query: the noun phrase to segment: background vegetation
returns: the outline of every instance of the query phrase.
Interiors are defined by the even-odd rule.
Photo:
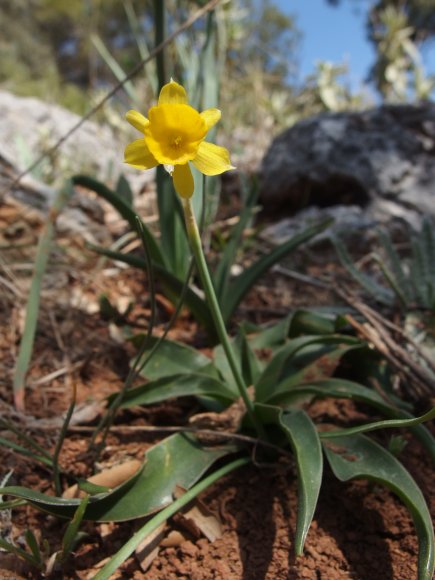
[[[98,96],[113,85],[116,76],[128,71],[155,45],[153,7],[151,0],[16,0],[12,2],[0,0],[0,13],[3,32],[1,40],[0,87],[20,95],[33,95],[59,103],[82,114]],[[325,110],[339,110],[369,106],[373,101],[363,92],[352,93],[347,84],[347,69],[340,63],[319,62],[315,72],[300,83],[296,82],[298,67],[298,50],[302,36],[293,18],[284,13],[270,0],[232,0],[220,3],[216,11],[216,21],[218,40],[214,49],[217,54],[221,77],[226,80],[220,87],[220,102],[227,112],[224,130],[234,126],[233,119],[237,118],[239,125],[286,126],[305,116]],[[385,0],[366,2],[359,0],[324,0],[330,3],[351,2],[366,12],[367,34],[376,49],[376,56],[367,78],[376,89],[381,99],[394,102],[415,101],[429,98],[434,88],[434,78],[425,74],[420,53],[433,39],[435,32],[435,0]],[[206,32],[206,23],[202,21],[168,49],[168,62],[172,63],[171,70],[165,71],[186,83],[190,80],[182,77],[188,55],[196,52]],[[169,13],[168,29],[173,30],[203,3],[198,0],[166,0]],[[155,94],[155,62],[146,66],[146,74],[133,83],[136,96],[143,100]],[[250,108],[245,106],[246,93],[252,96]],[[117,97],[117,101],[125,99],[125,92]]]

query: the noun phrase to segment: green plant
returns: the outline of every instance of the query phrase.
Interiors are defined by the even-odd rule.
[[[337,237],[332,240],[340,260],[343,265],[360,286],[380,304],[391,309],[397,306],[401,312],[403,332],[410,342],[411,355],[423,368],[428,377],[432,393],[435,382],[435,368],[431,363],[435,350],[434,346],[435,288],[435,239],[432,220],[426,216],[422,221],[420,231],[412,232],[410,236],[410,251],[407,257],[399,254],[388,234],[382,230],[378,230],[378,238],[383,252],[383,256],[378,252],[373,253],[373,260],[378,267],[383,284],[356,268],[344,244]]]
[[[15,555],[46,574],[50,575],[66,561],[77,544],[84,536],[79,530],[84,515],[89,502],[89,495],[86,495],[77,505],[74,514],[68,524],[63,535],[61,550],[50,554],[50,549],[47,540],[42,540],[40,545],[37,540],[34,533],[29,529],[24,533],[24,538],[27,549],[18,546],[0,536],[0,548],[4,551]],[[8,510],[22,504],[22,502],[0,502],[0,510]]]
[[[345,318],[340,315],[323,316],[309,311],[294,312],[274,326],[259,328],[244,324],[232,340],[227,334],[226,323],[241,297],[273,262],[325,226],[312,228],[263,258],[234,281],[229,280],[229,272],[244,226],[239,224],[223,256],[224,265],[213,280],[208,270],[191,196],[195,193],[187,163],[201,157],[201,144],[206,132],[187,127],[178,107],[185,93],[175,82],[164,89],[166,115],[151,117],[153,134],[137,163],[152,158],[156,163],[167,163],[166,154],[168,146],[175,187],[180,196],[186,234],[196,265],[205,299],[192,288],[187,288],[186,295],[198,312],[202,311],[218,342],[211,359],[194,349],[166,339],[135,337],[142,345],[132,364],[148,382],[132,388],[128,379],[123,391],[109,398],[108,429],[117,409],[158,403],[174,398],[194,396],[206,410],[177,432],[148,449],[143,464],[130,478],[114,488],[97,487],[90,482],[77,482],[88,495],[84,500],[50,495],[22,486],[0,487],[0,494],[13,497],[52,515],[71,520],[64,537],[63,554],[69,553],[82,520],[118,522],[145,517],[149,520],[106,564],[95,576],[98,580],[107,579],[132,552],[142,539],[208,487],[233,470],[258,461],[274,467],[282,455],[293,455],[299,484],[295,552],[301,554],[316,509],[323,478],[323,463],[325,459],[338,480],[364,479],[386,486],[404,502],[413,518],[419,542],[418,580],[431,580],[435,565],[435,543],[430,514],[421,491],[411,476],[393,454],[364,434],[383,429],[408,428],[421,442],[430,457],[435,461],[435,441],[422,423],[435,418],[435,408],[417,419],[409,414],[409,408],[392,394],[390,373],[385,372],[386,361],[364,341],[354,336]],[[171,290],[181,295],[184,283],[168,270],[164,251],[135,214],[124,182],[118,183],[118,192],[112,192],[100,184],[78,177],[73,182],[90,185],[111,203],[140,235],[145,247],[145,266],[148,272],[156,271]],[[346,399],[363,403],[382,418],[349,428],[314,421],[310,416],[310,403],[317,398]],[[217,155],[199,164],[204,173],[230,165],[226,151],[205,147]],[[60,477],[57,460],[73,403],[52,457],[40,452],[38,459],[52,467],[55,481]],[[38,545],[29,534],[29,551],[18,552],[8,545],[9,550],[39,566]],[[384,398],[371,385],[378,383],[390,396]],[[147,120],[136,114],[135,121],[147,131]],[[176,487],[184,488],[186,494],[174,500]],[[201,429],[207,419],[213,421],[213,429]],[[199,114],[189,111],[190,119],[198,120]],[[14,504],[4,502],[0,508],[10,509]],[[102,250],[104,254],[119,259],[116,254]]]
[[[384,281],[386,285],[381,285],[370,276],[358,270],[355,266],[343,243],[337,238],[332,239],[338,255],[343,265],[356,281],[377,301],[385,306],[391,307],[396,303],[404,313],[414,310],[428,310],[435,313],[435,239],[432,220],[426,216],[422,221],[420,232],[411,232],[411,251],[408,258],[403,258],[396,250],[388,234],[382,230],[378,230],[378,239],[384,251],[385,258],[377,252],[373,253],[373,258],[379,267]]]
[[[239,391],[222,344],[214,348],[213,360],[180,343],[165,340],[141,373],[149,382],[128,390],[122,403],[124,409],[161,402],[174,397],[195,396],[209,409],[218,427],[213,431],[207,430],[209,441],[202,445],[200,423],[193,424],[159,443],[148,451],[142,468],[130,479],[111,491],[100,491],[90,497],[83,517],[90,520],[105,521],[121,521],[158,513],[149,520],[99,573],[98,578],[107,578],[145,536],[203,490],[225,474],[252,461],[251,448],[256,445],[262,461],[273,465],[290,446],[295,458],[299,481],[299,502],[295,549],[300,555],[315,510],[322,481],[324,456],[339,481],[361,478],[386,486],[401,498],[413,517],[420,545],[419,579],[430,580],[433,568],[434,549],[432,528],[428,510],[418,486],[396,458],[386,449],[363,434],[382,429],[409,428],[420,440],[435,462],[435,444],[431,434],[419,423],[435,418],[435,409],[420,418],[412,418],[397,398],[388,402],[369,386],[372,378],[378,375],[377,367],[384,362],[364,342],[350,335],[342,317],[320,315],[299,310],[277,324],[266,328],[242,327],[230,344],[243,385],[253,385],[252,408],[261,436],[254,436],[255,425],[242,410],[230,429],[224,411],[238,405]],[[388,418],[347,429],[335,429],[312,420],[304,408],[316,398],[343,398],[362,403]],[[27,488],[10,486],[0,489],[0,493],[12,496],[59,517],[72,518],[81,500],[48,496]],[[349,365],[354,352],[357,357],[365,384],[338,377],[336,371]],[[190,491],[174,502],[171,497],[176,484]],[[227,458],[224,467],[214,468],[215,461]],[[229,442],[222,446],[222,435]],[[240,459],[231,459],[236,452]],[[210,475],[201,479],[206,470]]]
[[[169,166],[175,187],[183,199],[191,197],[195,186],[190,164],[197,170],[212,176],[232,169],[226,149],[204,141],[204,137],[220,118],[220,110],[208,109],[199,114],[187,102],[186,91],[172,80],[161,91],[158,105],[150,110],[151,123],[138,111],[129,111],[126,119],[145,136],[127,146],[125,154],[127,163],[142,170],[159,165]],[[251,218],[257,198],[257,190],[255,186],[245,195],[246,203],[241,212],[239,223],[234,229],[223,253],[219,264],[212,276],[212,281],[222,313],[224,322],[228,323],[238,305],[259,277],[286,255],[330,225],[330,219],[310,227],[265,255],[235,278],[231,279],[231,271],[246,225]],[[158,194],[166,208],[160,207],[160,220],[162,232],[168,232],[168,238],[163,233],[159,243],[142,221],[141,229],[156,273],[161,279],[168,296],[177,301],[184,284],[182,275],[188,260],[186,229],[180,230],[173,220],[180,215],[179,200],[174,195],[170,175],[164,175],[165,188],[158,187]],[[132,206],[132,196],[123,179],[119,184],[116,191],[111,190],[101,183],[89,177],[80,175],[73,177],[73,183],[93,190],[111,204],[126,219],[133,230],[137,231],[136,215]],[[191,138],[198,151],[188,142],[175,148],[173,152],[169,146],[161,145],[159,140],[170,138],[172,133],[163,122],[168,123],[170,106],[181,108],[184,118],[181,133]],[[208,305],[192,285],[186,293],[186,304],[211,335],[217,336]],[[94,247],[92,248],[104,255],[140,268],[146,269],[146,263],[139,257]],[[203,181],[196,191],[200,200],[205,196],[206,188]],[[163,128],[158,130],[152,128],[160,123]],[[196,123],[195,134],[189,127]],[[168,245],[172,246],[170,255],[166,250]],[[195,214],[200,209],[196,203]],[[173,116],[180,114],[177,108]],[[173,97],[175,104],[170,104]]]
[[[237,276],[232,276],[231,271],[239,252],[244,231],[252,216],[256,202],[258,189],[255,183],[243,195],[244,200],[238,222],[232,229],[218,265],[212,274],[213,282],[224,320],[227,324],[237,307],[258,279],[268,271],[271,267],[300,246],[325,229],[332,223],[329,219],[309,227],[263,256]],[[155,274],[162,284],[164,290],[170,299],[177,302],[185,282],[173,273],[159,242],[146,225],[142,222],[143,231],[152,261]],[[120,189],[112,190],[100,182],[88,176],[80,175],[72,178],[74,184],[90,189],[110,203],[129,224],[132,229],[137,232],[136,214],[131,204],[131,197],[120,193]],[[205,328],[211,337],[216,336],[207,303],[198,291],[195,285],[191,284],[185,295],[185,304],[196,318]],[[103,255],[146,271],[146,263],[142,257],[132,253],[126,253],[88,244],[91,249]]]

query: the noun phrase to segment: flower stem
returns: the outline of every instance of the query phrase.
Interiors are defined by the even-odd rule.
[[[188,237],[198,270],[201,281],[213,319],[218,337],[222,345],[239,392],[245,404],[248,414],[260,437],[264,435],[263,427],[256,417],[253,404],[249,397],[245,383],[242,377],[232,348],[229,339],[215,292],[203,251],[200,235],[190,198],[183,198],[182,201]]]

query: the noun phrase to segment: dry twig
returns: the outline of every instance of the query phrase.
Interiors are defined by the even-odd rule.
[[[336,288],[336,293],[365,318],[368,322],[360,324],[350,315],[346,316],[348,323],[377,349],[404,378],[412,384],[413,389],[405,387],[409,395],[413,398],[433,397],[435,390],[435,381],[428,371],[412,357],[406,349],[398,343],[397,338],[393,336],[390,330],[400,335],[401,339],[409,344],[429,365],[431,369],[435,370],[434,365],[421,350],[416,343],[407,337],[405,333],[395,325],[387,320],[380,314],[361,301],[353,294],[345,290]]]

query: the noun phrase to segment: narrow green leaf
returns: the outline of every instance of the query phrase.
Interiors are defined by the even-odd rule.
[[[334,246],[341,263],[349,273],[360,285],[363,288],[379,302],[387,306],[392,306],[393,296],[389,290],[376,282],[370,277],[357,269],[354,264],[353,261],[346,248],[339,238],[331,236],[331,241]]]
[[[242,206],[242,208],[237,225],[232,229],[230,237],[226,244],[224,249],[220,256],[219,262],[212,276],[218,301],[223,304],[227,290],[227,286],[229,282],[231,273],[231,268],[235,261],[237,253],[240,249],[243,234],[246,227],[252,216],[253,209],[257,201],[259,188],[255,183],[248,194],[245,202]]]
[[[184,373],[198,373],[218,378],[219,375],[212,365],[212,360],[198,350],[176,341],[166,340],[162,340],[152,358],[140,374],[149,380],[153,380]],[[142,357],[146,357],[148,353],[159,340],[159,337],[151,337]],[[132,340],[136,344],[141,340],[141,336],[137,336]]]
[[[1,501],[0,504],[0,511],[7,510],[9,510],[26,505],[27,502],[24,500],[11,500],[9,501]]]
[[[431,517],[422,493],[411,476],[393,455],[376,443],[362,435],[353,435],[355,436],[336,438],[333,442],[323,441],[323,447],[332,470],[340,481],[348,481],[354,479],[365,479],[384,485],[397,494],[407,507],[413,519],[416,529],[419,543],[418,572],[418,580],[432,580],[435,564],[435,543]]]
[[[260,362],[254,353],[250,345],[245,336],[241,327],[238,334],[231,342],[232,348],[235,356],[235,360],[244,381],[245,385],[252,385],[261,372],[260,367]],[[238,392],[234,380],[234,376],[222,345],[219,345],[213,349],[213,355],[214,367],[218,370],[226,385],[236,393]]]
[[[383,260],[378,254],[374,253],[373,258],[379,266],[386,281],[396,296],[402,308],[405,309],[407,308],[408,302],[406,295],[403,290],[403,287],[399,284],[394,275],[391,271],[387,266]]]
[[[95,34],[91,34],[91,41],[94,46],[103,60],[110,69],[118,82],[123,81],[123,87],[129,98],[137,104],[140,102],[133,84],[130,80],[124,81],[127,75],[117,61],[112,55],[100,37]]]
[[[305,356],[300,352],[294,357],[293,364],[286,369],[282,379],[277,385],[270,388],[265,401],[276,400],[289,392],[291,393],[295,387],[329,378],[334,375],[335,371],[344,355],[350,351],[361,348],[361,344],[341,345],[334,347],[330,345],[327,347],[319,344],[317,349]],[[302,367],[299,371],[301,364],[301,357],[303,362]]]
[[[202,324],[212,338],[215,336],[214,325],[209,309],[206,303],[192,285],[185,290],[185,303],[197,321]],[[153,261],[153,267],[154,271],[161,280],[166,292],[171,300],[176,301],[183,291],[184,286],[184,282],[176,277],[164,267]],[[117,260],[137,268],[146,270],[146,264],[144,258],[130,254],[126,254],[107,249],[87,243],[87,247],[100,254],[115,260]]]
[[[290,325],[289,336],[292,337],[304,334],[307,335],[326,335],[335,333],[337,329],[336,327],[337,315],[334,313],[330,315],[320,314],[310,310],[299,309],[293,314]]]
[[[68,525],[62,540],[62,552],[61,559],[64,560],[66,559],[74,548],[74,544],[76,540],[78,532],[86,511],[89,501],[90,496],[86,495],[81,501],[80,505],[78,506],[72,519]]]
[[[229,320],[240,302],[243,298],[251,289],[260,277],[275,264],[302,244],[327,228],[333,221],[329,219],[315,225],[309,227],[286,242],[277,247],[264,256],[238,276],[227,286],[227,290],[221,300],[222,311],[225,321]]]
[[[245,322],[241,324],[241,327],[245,333],[249,341],[251,348],[255,349],[268,349],[275,350],[280,347],[282,347],[287,340],[289,334],[289,330],[293,313],[288,316],[284,317],[276,324],[263,326],[251,325]]]
[[[149,59],[150,51],[138,18],[131,0],[123,0],[123,4],[128,20],[129,24],[137,45],[141,60],[144,61]],[[158,91],[157,80],[155,70],[155,61],[151,59],[144,67],[148,84],[150,85],[154,96],[157,97]]]
[[[320,398],[327,398],[329,397],[349,399],[369,405],[388,417],[392,417],[396,419],[415,419],[407,412],[389,404],[375,391],[369,388],[354,382],[342,379],[332,378],[304,385],[297,386],[267,402],[268,404],[279,405],[290,405],[307,396],[314,396]],[[431,434],[422,424],[408,427],[411,432],[422,444],[428,452],[435,463],[435,439]]]
[[[23,334],[19,348],[19,352],[13,379],[13,387],[15,403],[18,409],[24,408],[24,396],[25,380],[31,359],[38,318],[42,282],[48,262],[53,238],[56,218],[68,201],[73,191],[71,181],[68,180],[62,188],[57,192],[46,221],[44,229],[39,239],[38,246],[36,252],[35,264],[26,309],[26,314]]]
[[[91,496],[96,494],[109,493],[111,490],[107,486],[97,485],[93,483],[86,480],[77,480],[77,485],[80,490]]]
[[[390,264],[393,276],[397,285],[404,296],[406,304],[413,300],[413,287],[405,273],[403,266],[403,261],[395,249],[388,234],[384,230],[379,230],[377,234],[386,254]]]
[[[425,215],[423,218],[421,233],[421,242],[423,250],[424,259],[428,276],[428,283],[432,285],[435,284],[435,245],[434,224],[432,219]]]
[[[163,377],[134,388],[127,391],[120,406],[122,408],[128,408],[140,405],[150,405],[170,399],[191,396],[199,396],[210,397],[228,405],[237,400],[237,391],[231,389],[226,385],[212,376],[184,372],[176,375]],[[115,396],[113,394],[109,400]]]
[[[165,439],[147,451],[145,463],[141,469],[128,480],[109,493],[91,496],[83,519],[98,521],[125,521],[147,516],[171,503],[177,485],[189,490],[216,461],[237,449],[233,446],[211,447],[203,447],[193,436],[185,434],[176,434]],[[47,495],[32,489],[16,486],[0,488],[0,494],[24,499],[34,507],[58,517],[72,519],[81,501],[80,499],[66,499]]]
[[[316,348],[320,347],[321,351],[317,350],[319,356],[325,352],[323,349],[330,345],[335,345],[353,347],[360,345],[360,341],[354,338],[341,335],[319,336],[302,336],[291,340],[279,350],[277,352],[265,368],[255,384],[256,400],[262,402],[269,400],[273,397],[277,387],[286,377],[286,371],[292,368],[290,365],[295,356],[304,352],[305,349],[315,346]],[[316,351],[311,350],[311,353],[316,353]]]
[[[259,377],[261,373],[262,367],[259,360],[255,355],[244,333],[242,328],[240,328],[239,333],[236,339],[240,344],[240,355],[242,375],[246,385],[253,385]]]
[[[268,412],[276,413],[276,423],[284,432],[291,446],[295,457],[298,475],[298,509],[295,539],[295,555],[301,555],[307,534],[313,518],[319,495],[322,480],[323,466],[323,456],[319,436],[315,426],[307,414],[301,410],[280,409],[264,405],[256,405],[256,410],[267,407]]]
[[[75,175],[72,179],[74,185],[79,185],[97,193],[101,197],[110,203],[129,224],[133,231],[137,231],[137,215],[133,210],[127,200],[117,193],[110,189],[102,183],[86,175]],[[157,242],[152,234],[145,224],[143,224],[143,230],[147,240],[147,245],[153,260],[157,264],[163,266],[165,262],[164,258]]]
[[[122,173],[118,179],[116,186],[116,193],[122,197],[130,206],[133,209],[133,192],[130,186],[128,181]]]
[[[40,569],[41,567],[40,563],[36,560],[32,553],[30,554],[21,548],[10,543],[5,540],[0,536],[0,548],[21,558],[30,564]]]
[[[348,436],[386,428],[407,428],[416,426],[429,421],[435,418],[435,407],[428,412],[420,417],[408,419],[398,419],[377,421],[350,428],[324,432],[319,433],[322,439],[330,439],[344,436]]]
[[[156,171],[157,193],[157,199],[159,214],[159,223],[161,235],[160,243],[163,255],[165,256],[166,264],[169,271],[179,279],[183,279],[186,275],[190,253],[189,246],[183,222],[180,217],[179,206],[179,202],[174,191],[172,180],[166,171],[163,166],[157,166]]]
[[[50,467],[54,465],[51,457],[39,454],[34,451],[29,450],[18,444],[5,438],[0,437],[0,445],[12,449],[25,456],[33,458],[36,461],[38,461]]]
[[[32,530],[28,529],[25,533],[25,539],[28,546],[31,552],[34,557],[36,562],[41,566],[43,562],[42,556],[35,536]]]

